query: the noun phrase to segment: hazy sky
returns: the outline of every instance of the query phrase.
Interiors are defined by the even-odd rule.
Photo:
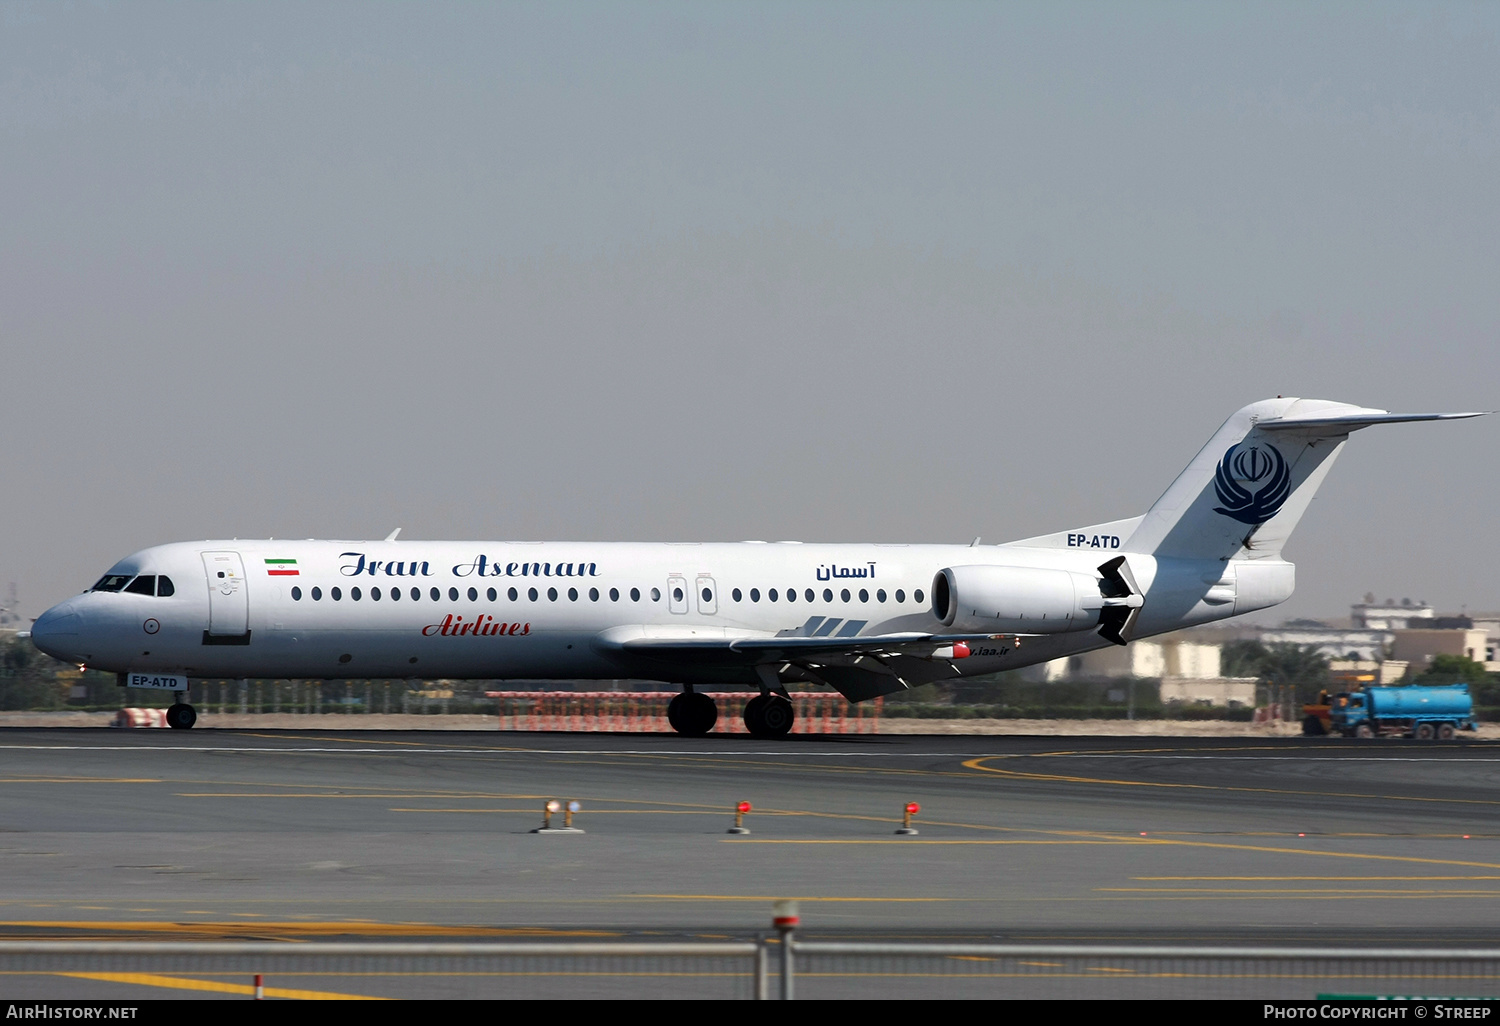
[[[1328,398],[1402,411],[1500,409],[1500,5],[969,3],[122,4],[7,1],[0,7],[0,586],[17,581],[26,614],[86,587],[119,556],[162,541],[239,536],[461,538],[999,541],[1143,512],[1230,411],[1276,393]],[[1300,591],[1274,615],[1340,615],[1366,591],[1472,609],[1500,609],[1500,418],[1357,433],[1289,547]]]

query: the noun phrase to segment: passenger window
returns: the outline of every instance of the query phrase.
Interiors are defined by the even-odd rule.
[[[361,589],[356,586],[351,588],[350,593],[351,600],[358,601],[362,598]]]
[[[824,589],[823,598],[825,602],[831,602],[833,599],[833,594],[831,589]],[[809,593],[808,599],[812,602],[812,595]]]
[[[738,602],[742,601],[742,594],[740,589],[736,588],[732,590],[732,597],[733,601]]]
[[[555,602],[558,597],[558,593],[556,587],[549,587],[547,594],[549,600]]]
[[[795,589],[788,589],[785,594],[787,602],[795,602],[797,599],[797,593]]]
[[[815,593],[811,588],[805,590],[805,597],[806,601],[811,602],[815,600]],[[825,592],[827,597],[826,600],[831,601],[831,591]]]
[[[510,601],[516,601],[518,598],[518,592],[516,588],[512,587],[508,591],[508,597]]]
[[[613,587],[609,589],[609,597],[611,601],[619,601],[619,590]]]
[[[640,601],[640,589],[632,587],[630,591],[630,597],[632,601]]]
[[[884,603],[887,599],[887,595],[884,589],[880,589],[876,591],[877,602]]]
[[[392,601],[399,601],[401,597],[401,591],[399,587],[392,587],[390,590],[390,597]]]
[[[924,594],[921,589],[917,589],[913,594],[914,600],[918,603],[922,603],[924,600]]]
[[[494,588],[489,588],[487,591],[487,597],[490,602],[493,602],[497,600],[498,596],[497,590]]]
[[[753,587],[750,591],[750,598],[752,602],[759,602],[761,596],[759,590]]]
[[[410,594],[412,601],[418,601],[421,597],[421,589],[413,586],[410,591]]]
[[[432,601],[440,601],[441,597],[441,593],[439,589],[434,587],[429,590],[429,596]]]
[[[597,588],[591,588],[589,591],[589,599],[596,602],[599,600],[600,594]]]
[[[459,593],[457,589],[451,586],[448,591],[449,601],[457,601],[459,597]]]
[[[300,588],[301,587],[293,586],[290,593],[293,601],[300,601],[302,597],[302,592]]]
[[[169,577],[162,575],[157,577],[157,597],[169,597],[175,594],[175,589],[173,583]]]
[[[381,590],[378,586],[370,588],[370,596],[373,601],[379,601],[381,597]]]
[[[905,599],[905,594],[903,589],[897,589],[895,593],[895,601],[898,603],[904,603]]]
[[[577,601],[578,597],[578,592],[576,588],[570,588],[568,590],[568,597],[570,601]]]
[[[330,589],[330,596],[333,601],[339,601],[342,597],[341,589],[336,586]]]
[[[851,592],[847,589],[843,589],[840,594],[841,600],[846,603],[851,600]]]
[[[774,602],[778,601],[778,593],[777,589],[773,588],[768,590],[767,596],[769,601]]]
[[[661,594],[659,588],[653,587],[651,590],[651,600],[654,602],[660,602]]]
[[[467,591],[467,597],[472,602],[478,600],[478,593],[477,589],[470,587]]]
[[[320,601],[322,597],[322,592],[320,587],[315,586],[310,590],[311,598],[315,601]]]
[[[149,596],[154,596],[155,590],[155,575],[143,575],[138,577],[124,589],[127,593],[139,594]]]
[[[679,587],[673,589],[673,599],[676,601],[681,602],[684,598],[683,590]]]
[[[869,600],[869,592],[865,589],[861,589],[859,593],[859,599],[861,603],[867,603]]]
[[[538,591],[535,587],[528,589],[528,599],[534,602],[538,600]]]

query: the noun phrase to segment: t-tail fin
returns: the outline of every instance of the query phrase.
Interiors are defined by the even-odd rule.
[[[1189,559],[1277,558],[1351,432],[1374,424],[1466,418],[1483,414],[1467,413],[1401,415],[1324,400],[1279,398],[1250,404],[1230,417],[1148,512],[1123,546],[1124,551]]]

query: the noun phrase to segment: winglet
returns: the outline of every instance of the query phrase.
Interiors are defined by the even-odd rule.
[[[397,540],[397,536],[401,533],[402,528],[398,527],[389,534],[384,540],[387,542],[393,542]]]

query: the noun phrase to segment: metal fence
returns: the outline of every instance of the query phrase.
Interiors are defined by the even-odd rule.
[[[886,998],[1203,999],[1308,1000],[1335,997],[1500,998],[1500,949],[1351,949],[1093,945],[1025,945],[804,941],[773,933],[753,940],[680,943],[592,942],[380,943],[0,941],[0,976],[9,999],[115,1000],[170,996],[295,998]]]
[[[171,996],[307,999],[411,998],[442,999],[507,998],[753,998],[766,993],[765,945],[756,942],[670,943],[583,942],[551,943],[381,943],[0,941],[0,973],[7,999],[111,1000]]]
[[[1035,999],[1212,999],[1311,1000],[1319,998],[1387,998],[1391,997],[1490,998],[1500,996],[1500,949],[1465,950],[1194,947],[1065,945],[899,944],[839,942],[792,942],[793,981],[797,998],[842,997],[857,992],[864,997],[936,996]]]

